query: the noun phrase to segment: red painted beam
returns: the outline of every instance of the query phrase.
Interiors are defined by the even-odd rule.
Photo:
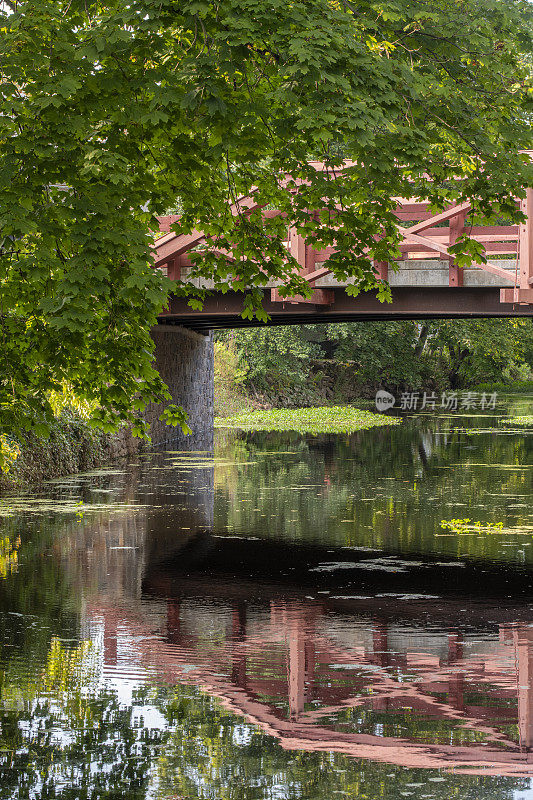
[[[521,203],[521,210],[526,216],[526,221],[520,225],[519,256],[519,285],[522,290],[528,289],[533,283],[533,188],[528,188],[526,192],[526,197]]]
[[[500,290],[500,298],[502,303],[533,304],[533,289],[529,288],[521,289],[523,288],[508,288]]]
[[[449,246],[453,246],[459,237],[463,235],[464,231],[464,225],[468,208],[450,218],[449,225]],[[449,285],[455,287],[463,286],[463,269],[458,266],[454,257],[450,254],[449,259]]]
[[[387,261],[374,262],[374,268],[376,275],[380,280],[384,281],[388,280],[389,269],[389,265]]]

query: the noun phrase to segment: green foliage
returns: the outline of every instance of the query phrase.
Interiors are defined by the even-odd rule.
[[[305,330],[297,326],[277,326],[217,333],[217,338],[226,344],[237,357],[240,373],[239,380],[251,391],[273,397],[283,396],[287,404],[301,404],[314,398],[310,385],[310,371],[311,359],[320,354],[320,348],[308,340]],[[217,351],[215,358],[219,356]]]
[[[187,423],[188,416],[182,408],[174,404],[167,407],[160,416],[159,419],[174,427],[179,426],[184,434],[189,434],[192,432]]]
[[[226,345],[221,341],[216,341],[214,347],[215,352],[214,361],[214,382],[215,404],[215,415],[225,417],[236,413],[241,410],[247,401],[243,393],[243,385],[248,371],[248,367],[244,359],[240,359],[230,340]]]
[[[194,276],[212,278],[216,289],[245,291],[245,315],[263,317],[260,287],[273,278],[284,284],[283,293],[310,293],[278,235],[291,222],[318,247],[336,243],[337,252],[329,262],[337,278],[356,277],[353,293],[375,288],[384,299],[388,289],[375,281],[371,260],[391,260],[398,252],[393,197],[417,194],[437,207],[451,200],[471,199],[478,214],[518,217],[512,198],[527,184],[530,168],[516,151],[529,146],[531,82],[527,60],[531,41],[521,0],[463,0],[461,6],[441,0],[428,5],[418,0],[350,3],[325,0],[218,0],[210,3],[191,0],[133,1],[9,0],[0,7],[0,431],[47,433],[54,415],[49,396],[66,382],[91,411],[91,421],[108,431],[129,422],[137,435],[146,435],[141,414],[147,403],[171,399],[153,365],[150,331],[166,301],[172,283],[151,267],[149,249],[155,214],[177,205],[184,212],[176,231],[203,229],[216,247],[196,253]],[[227,213],[227,205],[253,188],[257,205],[280,208],[287,216],[264,220],[260,213]],[[200,304],[202,292],[183,284],[174,288]],[[236,256],[239,271],[220,254],[230,247]],[[345,157],[353,162],[339,177],[338,166]],[[308,208],[323,209],[316,220],[308,221]],[[323,160],[327,168],[317,172],[309,159]],[[282,182],[286,173],[292,175],[291,193]],[[170,411],[169,422],[183,422]]]
[[[484,381],[499,381],[503,377],[509,382],[516,378],[527,378],[531,370],[532,362],[526,365],[526,375],[520,369],[520,365],[524,363],[532,347],[533,339],[533,325],[531,320],[507,319],[475,319],[473,320],[448,320],[431,323],[429,346],[432,352],[441,354],[449,383],[454,388],[475,384]]]
[[[350,407],[342,407],[334,406],[322,408],[303,408],[292,410],[281,409],[261,410],[238,414],[230,417],[215,419],[215,426],[220,427],[238,428],[242,430],[292,431],[315,434],[324,433],[348,433],[381,425],[392,425],[401,422],[398,418],[373,413]]]
[[[472,388],[478,391],[492,392],[499,391],[508,394],[516,394],[529,393],[533,392],[533,380],[513,380],[512,384],[506,383],[502,381],[483,382],[479,384],[475,384]]]
[[[413,321],[362,322],[323,326],[323,341],[331,343],[330,349],[336,361],[349,362],[353,365],[354,381],[359,385],[375,387],[385,384],[391,387],[405,387],[419,388],[430,377],[429,370],[424,370],[424,362],[417,350],[424,324]]]
[[[528,359],[533,346],[533,325],[531,320],[500,319],[360,322],[256,329],[220,333],[216,336],[229,347],[238,360],[237,365],[244,389],[253,397],[260,394],[273,404],[287,406],[349,401],[373,393],[382,385],[396,390],[411,389],[461,387],[507,391],[515,385],[526,391],[533,364]],[[214,358],[219,362],[222,352],[218,349]]]
[[[4,434],[0,434],[0,472],[5,474],[9,473],[20,454],[20,448],[17,443]]]
[[[44,479],[73,473],[100,464],[114,456],[117,438],[94,428],[83,415],[66,407],[49,425],[48,436],[39,436],[31,431],[20,432],[16,440],[8,441],[9,452],[3,463],[0,459],[0,488],[36,483]]]
[[[470,387],[483,381],[490,382],[504,378],[508,384],[517,379],[530,377],[532,364],[526,362],[533,341],[533,326],[531,320],[507,319],[475,319],[471,320],[453,320],[368,323],[351,323],[328,327],[326,336],[337,344],[334,351],[336,358],[352,359],[356,362],[358,375],[362,382],[377,385],[381,382],[393,387],[407,386],[413,388],[435,384],[445,387]]]
[[[76,396],[68,385],[62,384],[59,390],[52,390],[49,392],[48,399],[55,418],[59,418],[63,412],[70,412],[83,419],[90,419],[94,408],[94,403],[91,403]]]

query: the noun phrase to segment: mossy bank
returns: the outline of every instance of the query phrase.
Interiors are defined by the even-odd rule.
[[[13,489],[39,483],[45,480],[90,469],[136,453],[146,445],[143,441],[132,436],[129,430],[125,428],[117,434],[110,435],[91,427],[86,419],[72,411],[64,410],[51,426],[50,437],[42,438],[30,433],[24,434],[15,441],[10,441],[9,445],[17,454],[15,460],[11,462],[7,471],[0,473],[0,490]]]

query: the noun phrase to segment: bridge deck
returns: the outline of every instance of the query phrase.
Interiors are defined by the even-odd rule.
[[[533,305],[518,305],[500,302],[500,289],[496,287],[464,287],[460,290],[447,287],[415,287],[403,286],[392,289],[393,302],[389,304],[380,303],[372,293],[366,293],[354,298],[347,295],[342,287],[332,290],[333,302],[328,306],[305,303],[276,302],[271,299],[269,290],[264,291],[264,307],[270,317],[268,325],[285,325],[336,322],[434,318],[533,317]],[[202,312],[190,309],[185,298],[172,297],[169,309],[159,317],[159,326],[180,326],[203,332],[213,329],[255,327],[265,325],[256,319],[244,319],[241,315],[243,308],[243,294],[235,292],[230,292],[224,295],[218,293],[206,298]]]

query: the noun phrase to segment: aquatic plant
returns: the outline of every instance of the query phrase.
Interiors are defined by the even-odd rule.
[[[450,520],[441,520],[441,528],[458,534],[478,532],[479,533],[484,533],[503,532],[503,522],[499,522],[495,523],[491,522],[483,523],[480,521],[473,521],[469,518],[455,518]]]
[[[235,415],[228,417],[215,419],[215,427],[239,428],[243,430],[292,431],[315,434],[324,433],[349,433],[382,425],[391,425],[400,423],[399,418],[370,412],[349,406],[335,406],[310,408],[258,410]]]
[[[533,427],[533,415],[525,416],[518,416],[502,420],[503,424],[508,425],[514,426]]]

